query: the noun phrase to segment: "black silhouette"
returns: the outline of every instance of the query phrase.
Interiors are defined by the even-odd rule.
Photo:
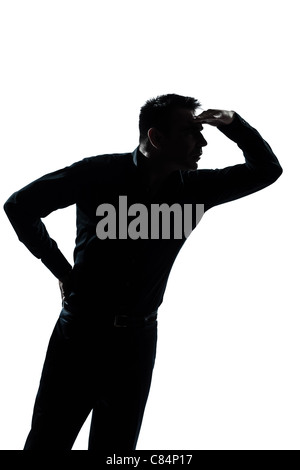
[[[148,207],[154,203],[204,204],[205,211],[217,205],[248,195],[273,183],[282,173],[281,166],[271,149],[258,132],[233,111],[210,110],[195,114],[200,105],[196,99],[170,94],[151,99],[140,110],[140,144],[133,153],[101,155],[84,159],[70,166],[46,175],[13,194],[5,204],[4,208],[20,240],[59,280],[63,302],[63,307],[50,340],[33,413],[32,427],[25,445],[25,450],[70,450],[82,425],[89,413],[93,411],[89,442],[89,450],[114,449],[135,449],[149,392],[156,351],[157,329],[157,311],[162,302],[169,274],[175,259],[186,239],[140,239],[124,238],[100,240],[96,234],[98,204],[107,203],[117,206],[120,195],[127,195],[129,205],[139,203]],[[245,156],[245,163],[221,169],[197,170],[197,163],[207,143],[202,134],[204,124],[212,125],[239,146]],[[48,233],[41,219],[53,211],[73,204],[77,205],[77,235],[72,267]]]

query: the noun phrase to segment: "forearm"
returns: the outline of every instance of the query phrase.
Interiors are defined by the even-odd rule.
[[[4,209],[19,239],[35,257],[41,260],[46,267],[59,279],[65,275],[72,268],[70,264],[59,249],[56,243],[49,235],[44,224],[39,217],[35,217],[26,211],[26,207],[22,206],[22,204],[17,204],[16,200],[16,196],[14,193],[4,205]]]

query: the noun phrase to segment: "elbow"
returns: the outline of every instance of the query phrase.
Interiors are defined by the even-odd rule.
[[[283,171],[282,166],[281,168],[280,164],[277,164],[273,169],[272,174],[273,172],[273,182],[274,182],[282,175]]]
[[[12,198],[10,198],[4,203],[3,208],[7,216],[9,217],[9,215],[11,211],[12,204],[10,199]]]
[[[10,217],[10,216],[14,211],[14,209],[16,205],[15,197],[15,193],[11,195],[5,203],[4,202],[3,208],[5,212],[8,217],[9,219]]]
[[[283,172],[283,170],[279,163],[274,164],[276,165],[272,165],[272,167],[267,170],[269,171],[266,171],[265,176],[266,179],[269,183],[270,184],[274,183],[282,174]]]

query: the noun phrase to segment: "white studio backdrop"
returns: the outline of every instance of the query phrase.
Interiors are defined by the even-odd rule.
[[[299,159],[298,32],[296,0],[206,1],[197,0],[109,1],[71,0],[31,1],[6,0],[0,3],[1,75],[1,199],[2,205],[11,193],[40,176],[91,155],[133,151],[138,143],[138,116],[140,108],[148,98],[165,93],[175,93],[196,96],[204,108],[234,109],[258,130],[270,144],[285,170],[282,176],[273,186],[246,198],[214,208],[206,214],[181,251],[174,266],[159,317],[159,341],[153,381],[137,449],[300,449],[299,365],[300,359],[298,281],[299,264],[298,191]],[[0,450],[21,450],[30,427],[31,414],[48,340],[60,310],[60,297],[57,280],[19,242],[3,211],[1,217],[1,268],[0,365],[1,383],[0,414]],[[216,129],[205,126],[204,135],[208,142],[198,168],[223,167],[244,161],[240,150]],[[75,207],[52,213],[45,221],[46,227],[71,262],[75,235]],[[73,449],[87,449],[88,419]]]

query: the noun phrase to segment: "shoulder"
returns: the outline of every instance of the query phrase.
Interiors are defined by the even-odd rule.
[[[132,153],[115,153],[113,154],[104,154],[93,156],[87,157],[72,164],[67,168],[67,173],[71,176],[73,175],[74,177],[87,176],[91,178],[103,172],[110,172],[121,171],[132,162]]]
[[[132,153],[115,153],[111,154],[104,154],[93,156],[87,157],[76,163],[80,163],[84,165],[96,167],[120,165],[128,163],[132,157]]]

